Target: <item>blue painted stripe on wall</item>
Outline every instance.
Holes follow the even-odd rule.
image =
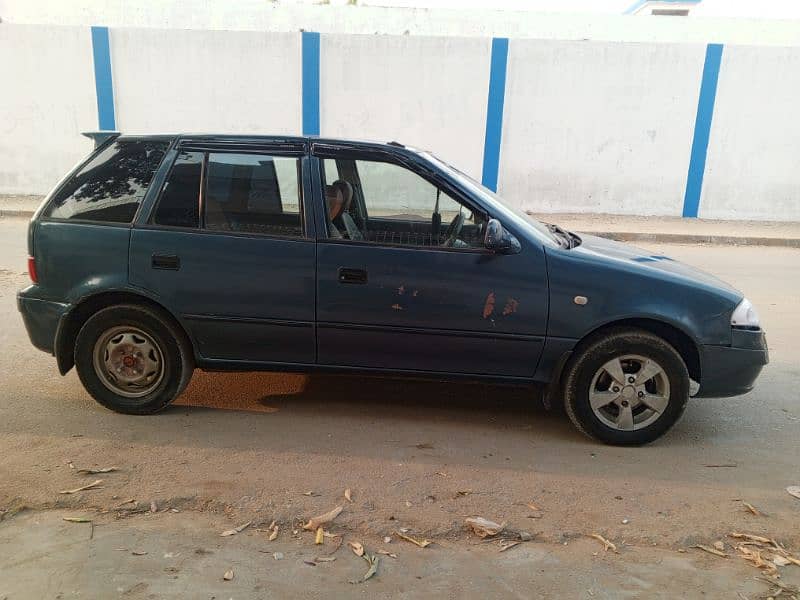
[[[112,73],[110,51],[109,31],[107,27],[93,26],[91,28],[94,69],[98,116],[98,125],[100,130],[116,130]]]
[[[712,120],[723,47],[723,44],[707,44],[705,60],[700,90],[686,186],[683,209],[683,217],[697,217],[699,208]]]
[[[491,49],[490,74],[489,81],[482,177],[482,184],[494,191],[497,190],[502,129],[508,53],[508,38],[493,38]]]
[[[302,129],[304,135],[320,135],[320,34],[316,32],[302,32]]]

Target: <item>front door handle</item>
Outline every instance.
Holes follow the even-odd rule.
[[[153,269],[172,270],[180,270],[180,258],[176,255],[153,254],[151,265]]]
[[[340,283],[353,284],[367,284],[367,271],[363,269],[347,268],[341,267],[338,271],[338,280]]]

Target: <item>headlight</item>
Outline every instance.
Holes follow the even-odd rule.
[[[731,325],[735,327],[747,327],[758,328],[760,325],[759,317],[755,308],[749,300],[744,298],[735,309],[731,317]]]

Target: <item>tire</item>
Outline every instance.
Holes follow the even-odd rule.
[[[104,308],[87,320],[79,331],[76,341],[74,358],[79,377],[86,390],[100,404],[119,413],[138,415],[151,414],[162,410],[176,398],[188,385],[194,366],[191,348],[184,336],[155,310],[140,305],[128,304]]]
[[[632,446],[647,444],[661,437],[678,421],[685,409],[689,396],[689,373],[679,353],[663,339],[646,331],[626,328],[612,330],[589,342],[575,357],[568,366],[564,384],[564,405],[569,418],[581,432],[594,439],[611,445]]]

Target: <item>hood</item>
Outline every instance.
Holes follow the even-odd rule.
[[[729,296],[737,303],[743,296],[739,291],[727,283],[699,269],[690,266],[664,255],[654,253],[623,243],[587,234],[579,234],[583,243],[569,251],[582,254],[587,258],[605,259],[616,262],[629,269],[645,272],[655,275],[661,273],[699,287],[712,288]]]

